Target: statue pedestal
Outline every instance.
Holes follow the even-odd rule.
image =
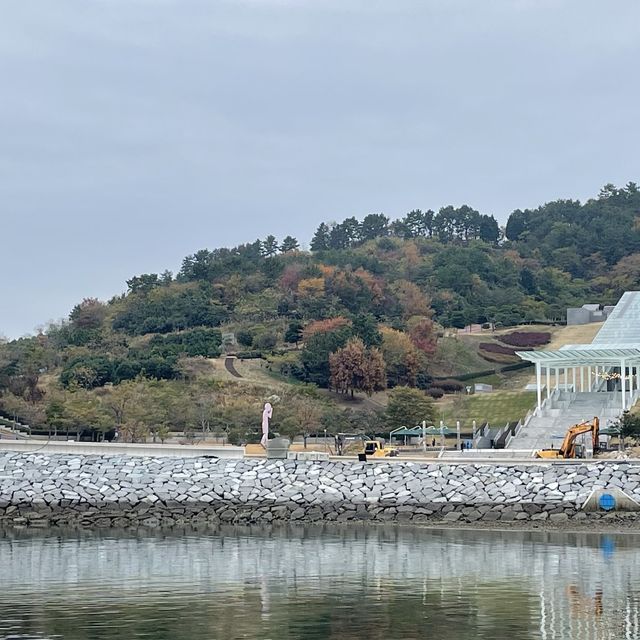
[[[266,449],[267,451],[267,459],[287,459],[287,456],[290,444],[290,440],[286,438],[273,438],[275,439],[268,440]]]

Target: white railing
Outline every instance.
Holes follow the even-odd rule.
[[[560,389],[558,388],[552,390],[548,398],[546,396],[541,404],[539,410],[537,406],[533,411],[534,415],[540,416],[548,403],[552,405],[555,400],[558,399],[560,393]]]

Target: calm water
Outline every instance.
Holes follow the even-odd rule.
[[[0,639],[106,640],[144,638],[159,640],[298,639],[353,639],[381,640],[423,638],[455,640],[586,639],[640,639],[640,536],[402,529],[231,528],[155,535],[72,532],[0,532]]]

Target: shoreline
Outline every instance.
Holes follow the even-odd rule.
[[[31,453],[0,456],[0,524],[23,527],[79,526],[90,528],[160,528],[208,524],[353,523],[357,522],[457,528],[503,528],[513,530],[640,530],[640,467],[623,463],[604,466],[589,463],[567,466],[457,464],[315,461],[136,457]],[[604,493],[614,511],[606,511],[598,503]]]
[[[38,535],[55,534],[59,532],[73,532],[105,535],[126,533],[133,534],[163,535],[172,533],[193,534],[212,532],[245,532],[255,530],[267,532],[286,532],[290,530],[325,530],[329,532],[354,531],[374,531],[379,530],[405,532],[436,531],[456,531],[486,533],[547,533],[567,535],[574,534],[636,536],[640,537],[640,517],[636,519],[600,519],[596,521],[589,521],[558,523],[505,522],[501,523],[478,522],[474,523],[448,523],[442,520],[435,520],[428,522],[407,522],[391,521],[387,522],[359,520],[341,522],[317,520],[313,521],[298,521],[284,520],[268,522],[237,522],[205,521],[159,526],[148,526],[141,524],[122,527],[108,527],[77,523],[58,525],[26,525],[0,521],[0,538],[5,534],[15,532]]]

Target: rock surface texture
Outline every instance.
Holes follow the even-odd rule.
[[[137,458],[114,456],[83,456],[7,453],[0,456],[0,523],[27,526],[78,525],[105,527],[147,526],[152,527],[212,522],[263,523],[278,521],[337,521],[418,522],[441,521],[453,523],[539,521],[560,524],[564,521],[608,517],[604,512],[586,513],[580,509],[594,489],[618,488],[635,500],[640,502],[640,466],[627,463],[564,465],[539,465],[423,464],[408,462],[361,463],[348,461],[220,460],[205,458]],[[635,518],[636,512],[615,516]]]

